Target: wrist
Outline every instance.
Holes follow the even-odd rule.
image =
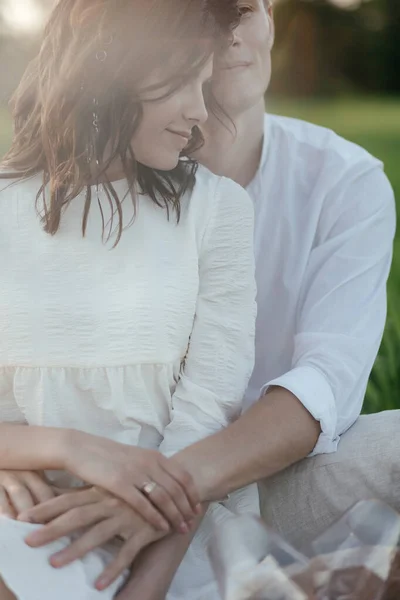
[[[200,503],[205,504],[213,501],[217,501],[221,498],[226,496],[225,491],[220,489],[220,483],[218,475],[218,471],[214,466],[211,461],[203,461],[193,453],[193,447],[189,447],[174,455],[173,459],[179,462],[180,464],[192,477],[200,498]]]
[[[82,439],[86,434],[80,431],[72,429],[61,429],[58,446],[56,450],[57,458],[61,466],[60,467],[61,470],[69,471],[73,470],[73,466],[71,463],[71,458],[73,455],[72,449],[75,450],[82,444]]]

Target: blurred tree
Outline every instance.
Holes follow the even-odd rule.
[[[282,0],[276,4],[276,19],[277,39],[275,53],[275,66],[276,76],[271,87],[275,92],[302,95],[330,94],[357,89],[379,92],[400,92],[400,0],[375,0],[364,2],[358,7],[344,9],[327,0]]]
[[[346,84],[342,71],[342,64],[355,43],[355,31],[358,27],[355,11],[345,11],[325,0],[283,0],[276,7],[276,21],[277,39],[275,53],[277,73],[273,83],[273,90],[283,93],[306,95],[326,94],[338,89],[338,80],[342,88]]]
[[[277,38],[274,58],[275,68],[271,91],[281,94],[311,96],[336,94],[354,91],[369,91],[375,93],[400,93],[400,0],[354,0],[355,4],[345,10],[332,0],[275,0]],[[1,22],[1,8],[6,0],[0,0],[0,75],[2,82],[0,94],[0,102],[9,97],[21,75],[26,64],[36,49],[35,42],[26,33],[17,37],[7,34]],[[34,0],[43,10],[44,14],[51,10],[57,0]]]
[[[379,0],[378,5],[384,17],[384,23],[381,42],[382,46],[382,82],[383,86],[387,91],[400,93],[400,4],[399,0]]]

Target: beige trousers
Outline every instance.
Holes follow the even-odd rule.
[[[360,417],[353,427],[343,435],[337,452],[305,459],[281,473],[260,483],[260,494],[261,512],[264,520],[293,545],[300,549],[307,546],[313,539],[357,502],[363,499],[381,499],[400,512],[400,409]]]

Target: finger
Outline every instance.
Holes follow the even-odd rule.
[[[114,518],[108,518],[96,524],[88,531],[62,551],[55,554],[49,559],[52,566],[57,568],[65,566],[80,558],[82,558],[89,552],[101,546],[115,537],[121,528],[120,518],[112,517]]]
[[[160,464],[161,468],[172,477],[173,477],[178,484],[182,487],[193,510],[197,514],[201,514],[201,500],[197,488],[191,475],[173,458],[162,457]]]
[[[78,488],[68,488],[59,487],[56,485],[54,485],[52,483],[51,487],[53,491],[54,495],[58,495],[58,496],[66,494],[74,494],[81,493],[85,491],[90,491],[94,493],[96,488],[94,486],[90,485],[81,486]]]
[[[153,504],[158,508],[176,530],[182,533],[188,533],[189,529],[186,523],[192,520],[194,516],[190,506],[183,491],[177,483],[170,477],[165,474],[161,470],[154,475],[153,480],[158,484],[148,496]]]
[[[0,487],[0,515],[14,519],[16,518],[16,513],[9,501],[9,499],[6,490],[2,487]]]
[[[194,511],[183,487],[168,473],[161,468],[160,468],[156,478],[153,480],[160,483],[170,496],[186,522],[193,520],[197,513]]]
[[[151,502],[140,490],[141,482],[135,487],[131,485],[127,485],[126,482],[122,482],[118,479],[110,480],[110,484],[107,488],[112,494],[120,498],[136,510],[143,519],[158,530],[166,533],[170,531],[170,527],[169,524],[158,510],[153,506]]]
[[[108,509],[101,503],[97,503],[73,509],[62,515],[41,528],[31,533],[25,538],[25,542],[30,546],[35,547],[43,546],[64,536],[69,535],[78,531],[85,527],[93,525],[106,517]]]
[[[53,498],[32,508],[29,510],[25,511],[18,516],[18,520],[41,524],[47,523],[75,508],[87,505],[92,504],[94,500],[94,496],[91,490],[87,491],[77,491],[59,496]]]
[[[95,587],[100,591],[104,590],[112,584],[125,570],[129,568],[134,561],[141,550],[153,541],[153,540],[148,532],[134,534],[123,546],[115,559],[109,564],[95,583]]]
[[[54,494],[54,496],[60,496],[68,493],[72,493],[77,490],[73,490],[69,488],[62,488],[55,485],[53,485],[51,486]]]
[[[9,497],[9,501],[14,508],[17,514],[24,511],[28,510],[35,506],[35,501],[31,494],[29,490],[22,481],[11,476],[4,479],[3,485]]]
[[[54,498],[55,494],[50,485],[45,482],[39,475],[33,472],[27,472],[24,476],[24,480],[34,499],[36,503],[42,503]]]

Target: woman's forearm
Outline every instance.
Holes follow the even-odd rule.
[[[170,587],[175,574],[181,563],[191,543],[196,532],[202,521],[202,517],[198,517],[195,521],[191,530],[187,535],[178,534],[172,534],[144,549],[134,563],[131,576],[127,583],[120,593],[117,595],[116,600],[134,600],[138,599],[149,600],[164,600]],[[206,506],[203,511],[206,512]]]
[[[228,494],[249,484],[271,476],[307,456],[315,446],[321,431],[319,424],[292,393],[282,388],[274,388],[228,428],[185,449],[174,457],[191,473],[198,488],[202,502],[219,500]]]
[[[0,426],[0,469],[19,470],[39,470],[52,469],[57,470],[65,468],[65,462],[66,450],[70,434],[69,430],[63,429],[2,423]]]

